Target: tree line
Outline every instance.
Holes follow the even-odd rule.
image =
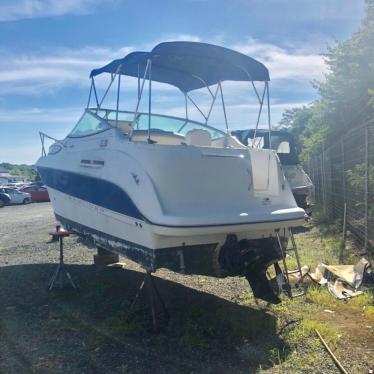
[[[0,169],[4,169],[5,170],[10,174],[16,176],[20,176],[30,181],[39,180],[40,178],[34,166],[23,164],[15,164],[7,163],[3,162],[5,163],[0,163]]]
[[[320,153],[323,148],[335,142],[352,128],[363,126],[364,124],[374,120],[374,0],[366,0],[366,12],[358,30],[346,40],[328,48],[325,58],[325,63],[328,67],[323,82],[311,82],[318,92],[318,99],[309,105],[299,108],[289,109],[284,112],[280,123],[281,127],[294,134],[301,160],[306,161],[314,155]]]

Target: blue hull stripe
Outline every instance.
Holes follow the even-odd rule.
[[[303,216],[276,220],[267,220],[251,222],[241,222],[225,224],[187,225],[168,225],[151,222],[141,213],[131,199],[123,189],[113,183],[100,179],[75,173],[44,167],[37,167],[43,181],[47,186],[64,193],[107,209],[132,217],[132,218],[142,220],[148,223],[164,227],[179,228],[216,227],[265,223],[285,222],[303,218]]]
[[[49,168],[41,167],[37,167],[43,181],[47,186],[64,193],[107,209],[141,220],[146,220],[140,212],[126,192],[118,186],[108,181],[75,173]]]

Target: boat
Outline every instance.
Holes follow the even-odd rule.
[[[271,130],[269,139],[269,130],[263,129],[249,129],[245,130],[235,130],[230,133],[239,139],[241,143],[258,148],[271,149],[276,151],[289,184],[292,190],[295,199],[299,207],[303,208],[309,215],[312,213],[311,201],[314,190],[314,185],[310,178],[303,168],[299,160],[295,144],[294,136],[290,133],[284,130]]]
[[[267,268],[281,259],[276,237],[278,233],[282,241],[287,241],[288,229],[303,224],[306,212],[297,206],[276,154],[273,150],[251,148],[244,145],[230,133],[223,87],[225,81],[246,82],[259,104],[259,117],[267,104],[267,119],[270,128],[269,71],[262,63],[241,53],[219,46],[202,43],[177,41],[158,44],[149,52],[133,52],[91,72],[91,84],[87,107],[73,130],[62,141],[40,132],[42,144],[42,155],[36,163],[43,183],[47,186],[56,219],[69,230],[89,239],[98,247],[126,257],[140,264],[148,271],[153,272],[160,268],[167,268],[181,273],[217,276],[246,276],[256,297],[272,302],[279,302],[266,277]],[[184,101],[185,115],[181,117],[152,113],[152,88],[155,82],[167,84],[176,88]],[[121,107],[123,95],[120,78],[124,76],[131,77],[137,81],[137,89],[133,90],[136,104],[133,111]],[[192,96],[192,91],[204,90],[211,100],[206,110]],[[211,123],[212,108],[218,104],[222,109],[222,128]],[[108,86],[101,97],[96,82],[97,76],[109,78]],[[116,93],[113,108],[105,107],[104,102],[111,89]],[[191,106],[201,114],[201,122],[190,118]],[[145,103],[148,110],[140,112],[140,103]],[[49,138],[54,143],[46,150],[46,143]]]

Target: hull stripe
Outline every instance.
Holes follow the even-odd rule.
[[[236,226],[262,224],[260,223],[268,224],[299,220],[304,219],[303,215],[290,218],[277,219],[248,222],[219,223],[198,225],[167,225],[153,222],[146,218],[138,209],[127,193],[123,189],[111,182],[104,180],[71,172],[38,166],[37,168],[45,185],[61,192],[99,206],[154,225],[162,227],[173,228],[192,228]]]
[[[49,168],[41,167],[37,167],[43,181],[47,186],[64,193],[99,206],[131,217],[137,219],[145,221],[146,220],[125,191],[118,186],[110,182],[105,180],[70,172]]]

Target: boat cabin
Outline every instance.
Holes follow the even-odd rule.
[[[245,55],[225,48],[203,43],[183,42],[168,42],[159,44],[150,52],[134,52],[121,59],[115,60],[104,67],[91,71],[91,87],[86,111],[70,134],[70,138],[84,137],[114,128],[119,128],[131,141],[166,145],[190,145],[217,148],[244,148],[243,144],[230,134],[222,81],[237,81],[248,82],[248,90],[253,92],[260,107],[256,127],[257,129],[262,112],[267,104],[268,124],[270,129],[269,72],[263,64]],[[152,86],[153,82],[169,84],[177,88],[184,99],[184,118],[152,113]],[[121,79],[124,75],[137,79],[137,98],[135,111],[120,110],[120,103],[122,102]],[[214,106],[219,101],[221,105],[225,128],[221,129],[211,125],[211,114]],[[94,79],[103,73],[108,73],[110,82],[101,99]],[[205,108],[192,97],[191,92],[197,90],[207,90],[210,104],[205,103]],[[109,109],[103,105],[109,91],[113,85],[117,87],[115,108]],[[201,122],[190,118],[191,107],[201,115]],[[144,100],[148,108],[148,112],[140,112],[140,107]]]
[[[241,143],[247,146],[251,146],[262,149],[272,149],[276,151],[280,160],[283,165],[295,165],[299,164],[299,160],[293,135],[283,130],[272,130],[269,138],[269,131],[262,129],[251,129],[247,130],[236,130],[231,132]]]

